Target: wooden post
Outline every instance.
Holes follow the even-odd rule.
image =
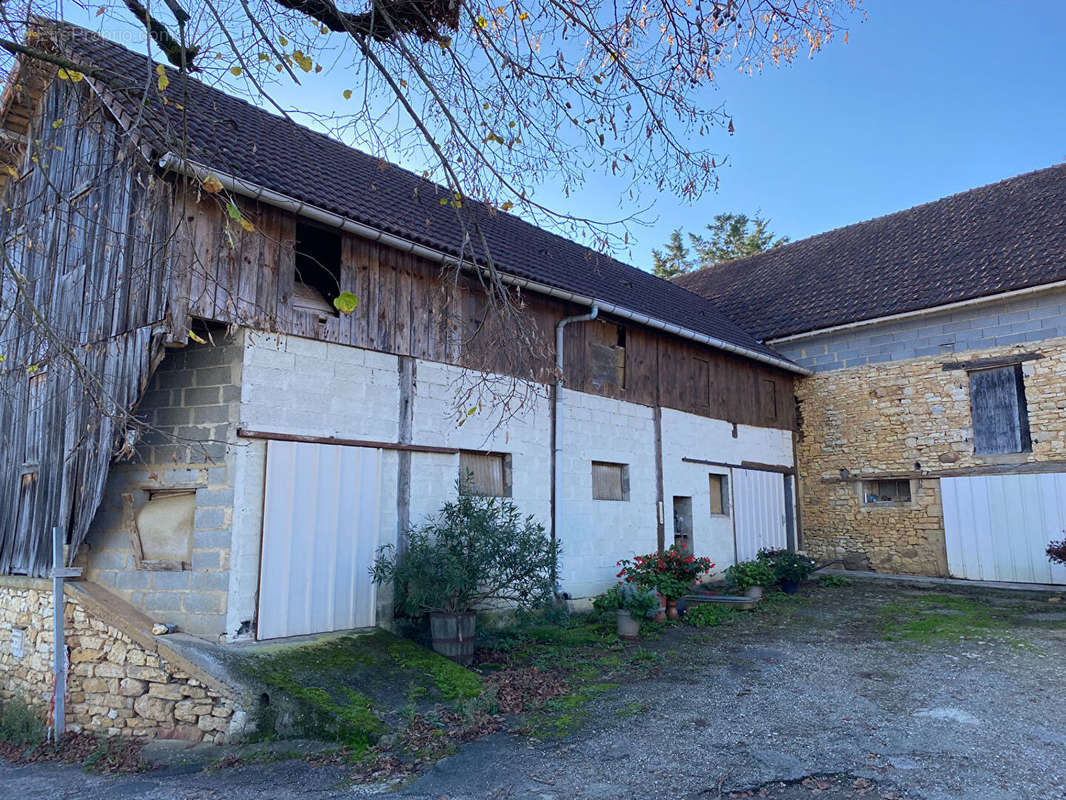
[[[67,658],[64,627],[65,611],[64,579],[81,576],[81,568],[69,568],[65,566],[64,550],[65,538],[60,527],[54,526],[52,535],[53,563],[51,574],[53,582],[53,628],[54,632],[53,653],[54,688],[52,729],[53,741],[57,743],[65,730],[65,696],[67,681]]]
[[[63,567],[64,569],[64,538],[58,525],[53,530],[53,609],[54,637],[53,646],[54,688],[53,741],[58,742],[65,729],[65,706],[66,672],[67,668],[64,626],[64,613],[65,609]]]

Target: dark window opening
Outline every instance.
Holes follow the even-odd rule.
[[[971,411],[974,434],[974,448],[976,454],[1001,454],[1027,452],[1031,450],[1031,441],[1023,374],[1021,363],[1004,367],[969,372]]]
[[[340,293],[341,236],[337,233],[309,225],[296,224],[295,270],[295,280],[293,292],[293,303],[297,309],[337,315],[333,302]]]
[[[692,535],[693,531],[692,508],[692,497],[674,496],[673,501],[674,527],[674,543],[685,555],[693,555]]]
[[[909,480],[868,480],[863,482],[863,499],[865,504],[890,503],[911,503],[911,486]]]

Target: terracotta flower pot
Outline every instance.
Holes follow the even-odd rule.
[[[658,623],[666,622],[666,599],[660,595],[660,608],[655,617],[654,616],[654,621]]]
[[[679,619],[679,616],[676,599],[666,599],[666,615],[668,619],[675,620]]]

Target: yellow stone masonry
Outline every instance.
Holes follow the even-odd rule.
[[[796,382],[802,422],[797,454],[802,480],[801,497],[804,546],[816,559],[847,558],[849,567],[921,575],[947,575],[938,473],[1008,463],[1066,460],[1066,337],[1021,345],[939,355],[819,373]],[[974,455],[967,372],[960,369],[943,370],[944,363],[1035,352],[1044,357],[1022,364],[1032,442],[1032,453],[993,457]],[[862,504],[861,477],[899,473],[913,478],[911,504],[876,506]],[[847,470],[848,480],[841,480],[841,470]]]
[[[150,652],[117,628],[93,616],[76,598],[67,593],[65,612],[65,630],[70,662],[67,695],[67,727],[72,730],[93,730],[111,735],[184,739],[191,741],[225,742],[237,704],[166,661],[158,652]],[[52,662],[53,642],[52,628],[53,600],[50,582],[16,577],[0,577],[0,702],[16,695],[41,712],[42,719],[48,714],[53,686]],[[12,636],[15,629],[21,630],[24,642],[22,657],[13,655]]]

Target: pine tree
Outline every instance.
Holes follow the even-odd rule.
[[[658,250],[652,250],[653,264],[653,272],[656,276],[668,279],[680,274],[688,272],[695,268],[695,264],[689,260],[689,250],[684,246],[680,229],[673,231],[669,241],[665,247],[665,253]]]

